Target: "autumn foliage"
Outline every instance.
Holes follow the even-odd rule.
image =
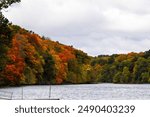
[[[20,51],[21,53],[20,48],[20,42],[16,39],[15,35],[14,38],[12,40],[12,48],[10,48],[7,54],[7,55],[9,59],[9,61],[4,70],[4,74],[5,74],[7,80],[11,83],[15,84],[19,84],[19,81],[24,79],[22,79],[23,77],[23,73],[25,65],[24,59],[25,58],[21,57]]]
[[[87,55],[87,54],[80,50],[75,49],[71,46],[67,46],[62,44],[58,42],[53,41],[49,38],[41,37],[38,35],[21,28],[18,26],[10,26],[11,35],[5,39],[10,40],[8,41],[4,42],[1,34],[0,41],[0,82],[0,86],[5,85],[22,85],[45,84],[63,84],[70,83],[74,84],[81,83],[96,83],[100,82],[119,83],[150,83],[150,51],[143,52],[137,53],[132,52],[128,54],[115,54],[110,56],[108,55],[100,55],[97,57],[91,57]]]
[[[58,43],[60,42],[55,42],[49,39],[43,38],[45,37],[42,38],[38,35],[21,28],[18,26],[11,26],[12,31],[13,35],[10,40],[10,46],[8,46],[8,50],[4,53],[7,57],[7,61],[5,63],[4,68],[0,71],[0,75],[2,76],[0,80],[1,84],[6,85],[11,85],[32,84],[61,84],[66,82],[75,83],[79,83],[78,80],[74,80],[77,82],[71,82],[70,77],[68,74],[71,72],[76,75],[76,71],[73,72],[68,70],[68,64],[70,60],[76,60],[77,62],[76,63],[79,69],[81,75],[78,76],[79,80],[82,77],[81,68],[83,68],[84,64],[90,64],[85,62],[82,65],[79,61],[81,61],[79,57],[76,56],[77,51],[79,51],[78,54],[85,55],[84,57],[90,60],[87,54],[83,54],[83,52],[75,49],[70,46],[68,46]]]

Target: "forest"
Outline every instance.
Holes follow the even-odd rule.
[[[0,86],[13,86],[26,85],[30,85],[61,84],[70,84],[93,83],[127,83],[125,84],[132,83],[150,83],[150,50],[143,52],[137,53],[133,52],[126,54],[101,55],[96,57],[88,56],[88,54],[80,50],[73,48],[73,46],[69,46],[62,44],[57,41],[52,41],[50,38],[42,37],[32,31],[27,31],[29,30],[24,29],[19,26],[11,24],[8,19],[4,17],[1,10],[7,8],[12,4],[21,1],[19,0],[1,0],[0,5]]]

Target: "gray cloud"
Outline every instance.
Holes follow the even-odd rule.
[[[23,0],[20,4],[15,5],[8,9],[9,12],[4,12],[7,17],[15,24],[21,25],[23,27],[32,30],[41,35],[44,35],[50,37],[55,40],[59,41],[65,44],[72,45],[75,47],[83,50],[91,55],[107,54],[120,53],[125,53],[133,51],[137,52],[146,50],[150,49],[150,1],[148,0],[87,0],[31,0]]]

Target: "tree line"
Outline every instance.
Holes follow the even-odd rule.
[[[124,54],[116,54],[109,56],[99,56],[93,59],[91,63],[92,66],[97,68],[97,76],[94,76],[98,78],[99,82],[119,83],[150,83],[150,49],[149,51],[138,53],[130,52],[132,53]]]

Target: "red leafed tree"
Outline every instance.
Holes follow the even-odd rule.
[[[18,40],[17,40],[15,36],[12,41],[12,47],[8,52],[8,56],[10,59],[10,63],[6,65],[4,72],[5,76],[6,76],[6,80],[7,80],[12,83],[14,84],[18,84],[18,86],[23,79],[24,81],[23,77],[23,73],[25,65],[24,60],[21,56],[20,53],[20,44]]]
[[[55,60],[60,62],[57,63],[56,61],[57,68],[56,66],[57,69],[58,67],[58,71],[56,77],[56,83],[59,84],[63,83],[64,79],[66,79],[67,75],[67,64],[68,60],[75,58],[75,57],[70,50],[69,52],[68,50],[63,48],[64,50],[60,53],[59,53],[57,57],[60,58]]]
[[[75,57],[76,56],[72,54],[71,51],[65,50],[63,52],[59,53],[59,55],[60,59],[64,62],[66,62],[71,59],[74,59]]]

